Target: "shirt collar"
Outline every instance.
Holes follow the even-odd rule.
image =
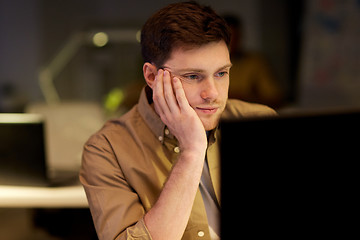
[[[217,140],[219,131],[219,129],[218,131],[219,127],[216,127],[216,128],[210,131],[209,130],[207,134],[208,138],[208,144],[211,145]]]
[[[153,133],[157,136],[162,143],[164,139],[164,135],[166,127],[164,123],[162,122],[160,118],[151,105],[153,101],[152,98],[152,90],[149,86],[145,86],[142,91],[140,95],[138,106],[138,110],[140,114]]]

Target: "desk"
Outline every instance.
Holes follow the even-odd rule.
[[[88,204],[85,192],[81,184],[76,185],[57,187],[39,187],[17,186],[8,186],[0,185],[0,208],[87,208]]]

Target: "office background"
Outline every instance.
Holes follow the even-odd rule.
[[[120,115],[134,104],[140,87],[144,84],[141,73],[142,62],[137,34],[145,20],[158,9],[175,1],[165,0],[155,0],[151,1],[139,0],[127,1],[115,0],[0,0],[0,112],[23,112],[31,106],[38,103],[47,105],[52,102],[89,102],[97,104],[104,110],[105,118]],[[360,1],[356,0],[298,0],[294,1],[280,0],[201,0],[200,3],[211,5],[221,15],[234,15],[243,21],[243,47],[248,51],[259,53],[266,59],[283,93],[282,103],[277,106],[279,111],[291,111],[295,109],[324,108],[360,108],[360,48],[358,43],[360,39]],[[0,208],[0,235],[6,234],[8,240],[27,239],[69,239],[80,236],[78,232],[70,233],[61,236],[49,233],[49,227],[38,231],[37,225],[43,226],[43,217],[55,216],[61,219],[74,219],[88,221],[88,213],[75,209],[63,211],[54,210],[50,213],[43,210],[38,211],[34,219],[34,209]],[[45,84],[40,81],[48,69],[57,73],[50,79],[45,77]],[[100,37],[100,42],[96,42],[94,36],[98,33],[107,33],[107,40]],[[55,88],[57,96],[53,98],[51,86]]]

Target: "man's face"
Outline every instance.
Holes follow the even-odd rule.
[[[163,66],[165,69],[170,71],[172,76],[178,77],[181,81],[188,101],[191,106],[196,112],[204,126],[205,130],[213,130],[217,125],[221,115],[224,110],[228,96],[229,80],[229,73],[231,65],[228,49],[224,41],[214,42],[195,48],[188,49],[184,48],[177,48],[173,50],[168,61],[165,62]]]

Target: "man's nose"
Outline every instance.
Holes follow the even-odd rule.
[[[208,78],[203,81],[202,84],[201,88],[202,88],[200,96],[205,100],[213,100],[217,98],[218,96],[218,92],[215,81],[213,78]]]

